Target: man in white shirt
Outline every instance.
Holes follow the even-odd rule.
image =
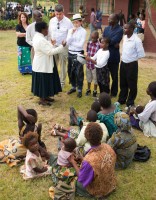
[[[82,97],[82,90],[83,86],[84,76],[83,64],[78,61],[77,59],[77,55],[80,54],[84,54],[84,45],[86,38],[86,30],[81,26],[82,24],[82,19],[80,14],[77,14],[73,15],[73,22],[74,26],[73,28],[69,30],[67,38],[67,45],[69,46],[68,61],[68,72],[69,80],[72,86],[72,87],[68,92],[67,94],[69,95],[76,91],[76,86],[78,90],[78,92],[77,97],[80,98]]]
[[[34,55],[34,51],[32,45],[33,47],[33,38],[36,32],[35,31],[35,26],[36,22],[41,22],[42,20],[42,15],[40,11],[36,10],[34,11],[33,12],[33,16],[35,21],[28,26],[26,30],[26,42],[32,47],[31,50],[31,59],[33,60]]]
[[[62,41],[65,41],[67,37],[68,31],[70,29],[73,27],[71,20],[64,16],[64,9],[63,5],[59,4],[55,6],[55,17],[50,20],[49,27],[49,39],[53,42],[51,43],[57,47],[61,44],[62,44]],[[58,64],[60,64],[60,78],[62,89],[64,86],[67,72],[66,68],[68,53],[68,47],[65,47],[63,53],[55,55],[55,60],[58,67]]]
[[[134,105],[134,101],[137,95],[137,90],[138,70],[138,59],[139,59],[146,56],[145,55],[143,47],[142,42],[139,37],[135,34],[133,34],[134,29],[134,25],[130,23],[124,25],[124,31],[125,35],[123,39],[123,45],[120,69],[120,89],[119,100],[118,100],[120,104],[127,104],[127,106],[131,106]]]

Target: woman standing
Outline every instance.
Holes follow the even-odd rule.
[[[49,35],[48,34],[48,28],[47,23],[43,22],[39,22],[35,24],[35,27],[36,33],[33,39],[33,46],[35,54],[34,57],[33,61],[32,76],[32,93],[40,98],[39,104],[44,105],[52,105],[49,103],[55,100],[49,97],[51,97],[58,93],[62,91],[60,81],[58,74],[57,68],[53,55],[57,54],[62,52],[66,43],[64,42],[58,47],[54,48],[50,42],[46,40],[45,36]]]
[[[30,54],[30,46],[26,41],[26,29],[28,25],[28,17],[26,13],[21,12],[19,15],[18,20],[18,25],[16,27],[17,42],[18,48],[18,69],[22,74],[27,73],[31,73],[32,71],[31,61]]]

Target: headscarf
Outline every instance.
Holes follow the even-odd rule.
[[[119,127],[121,131],[129,131],[130,133],[131,129],[131,125],[129,115],[125,114],[127,113],[121,112],[117,112],[114,117],[114,123]]]

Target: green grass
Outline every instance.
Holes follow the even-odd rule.
[[[14,31],[1,31],[0,36],[0,98],[0,141],[11,136],[18,137],[17,116],[17,105],[21,104],[26,108],[33,108],[37,110],[39,118],[39,122],[43,122],[43,139],[47,145],[49,150],[53,153],[57,153],[56,138],[51,138],[48,132],[52,124],[57,123],[55,122],[68,126],[69,122],[69,107],[74,106],[80,115],[84,117],[89,109],[92,102],[93,102],[93,98],[84,96],[80,99],[76,99],[76,93],[69,96],[66,93],[70,87],[68,83],[68,78],[66,81],[66,85],[64,91],[55,98],[56,100],[54,104],[50,107],[42,107],[37,104],[38,98],[34,97],[30,92],[31,84],[31,75],[22,76],[17,69],[17,56],[16,37]],[[156,144],[156,139],[143,136],[142,132],[135,131],[139,144],[148,146],[151,150],[151,159],[145,163],[141,163],[133,162],[127,170],[116,171],[118,184],[117,182],[117,190],[107,199],[112,200],[156,200]],[[45,200],[49,199],[48,190],[52,183],[51,178],[49,177],[26,182],[22,178],[19,173],[19,167],[10,168],[5,164],[0,164],[0,200],[29,200],[27,199],[36,200]],[[139,63],[138,96],[135,103],[143,105],[148,102],[149,98],[146,94],[146,90],[148,83],[156,79],[156,61],[153,59],[142,59]],[[84,94],[86,87],[86,79],[84,82]],[[78,198],[77,196],[76,200],[80,199],[84,200],[86,198]],[[113,102],[117,100],[113,98]]]

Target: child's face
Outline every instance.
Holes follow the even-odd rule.
[[[95,43],[96,43],[98,39],[97,35],[93,34],[92,33],[91,38],[92,42]]]
[[[104,49],[108,48],[108,43],[103,39],[102,38],[100,45],[101,48]]]
[[[82,23],[81,21],[73,21],[73,25],[75,29],[76,27],[76,29],[80,27]]]
[[[35,152],[39,150],[39,147],[38,140],[35,138],[31,140],[28,146],[28,148],[30,152]]]

